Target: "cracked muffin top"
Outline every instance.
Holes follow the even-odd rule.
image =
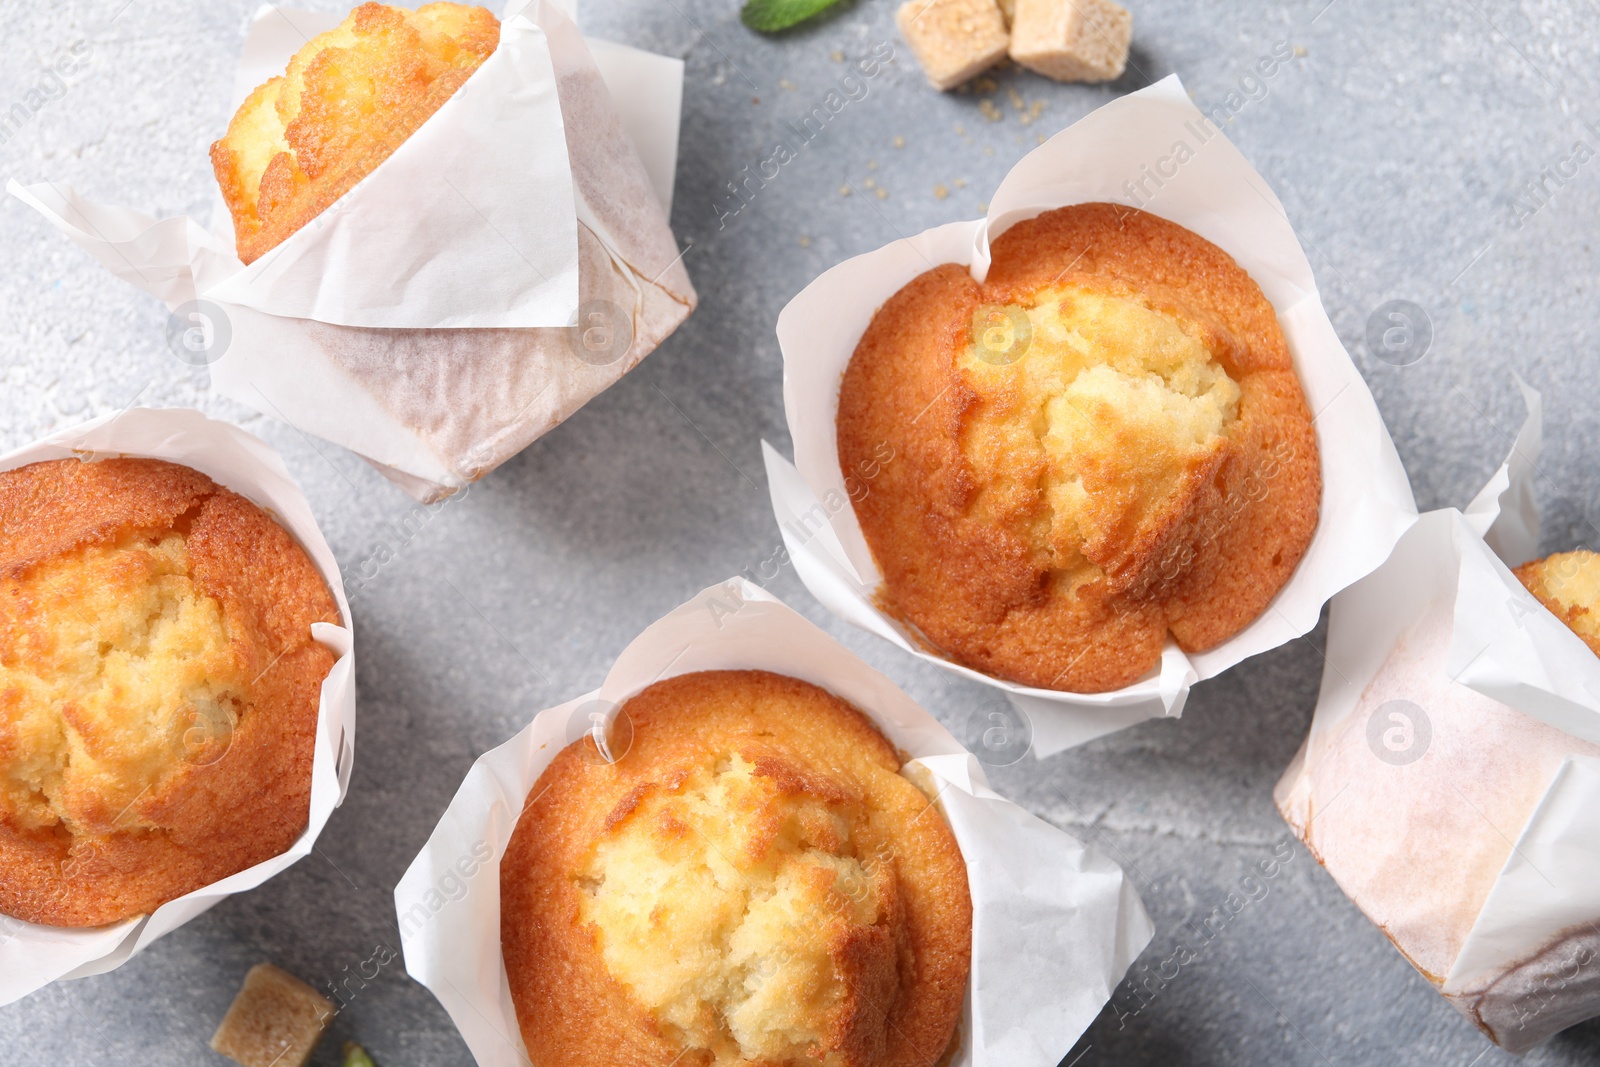
[[[1084,204],[1048,212],[1013,227],[992,243],[992,266],[983,285],[956,264],[937,267],[912,280],[877,311],[842,377],[836,425],[841,469],[880,469],[853,506],[881,577],[878,603],[937,653],[992,676],[1041,688],[1100,693],[1130,684],[1156,668],[1169,633],[1185,651],[1204,651],[1226,640],[1259,616],[1296,568],[1317,526],[1321,492],[1320,462],[1312,420],[1273,308],[1253,281],[1226,253],[1188,230],[1154,215],[1110,204]]]
[[[338,622],[337,605],[305,551],[262,509],[190,468],[150,459],[44,462],[0,473],[0,913],[54,926],[94,926],[149,913],[161,904],[285,851],[307,823],[314,735],[322,683],[334,656],[311,638],[313,621]]]
[[[971,909],[964,862],[943,814],[900,770],[896,750],[857,709],[814,685],[762,671],[710,671],[659,681],[628,701],[618,714],[632,743],[613,743],[610,763],[587,737],[562,750],[532,789],[501,866],[502,947],[518,1019],[532,1061],[546,1067],[600,1063],[861,1067],[932,1067],[950,1048],[963,1004],[970,961]]]

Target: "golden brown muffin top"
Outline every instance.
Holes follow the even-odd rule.
[[[1600,656],[1600,555],[1583,549],[1556,554],[1523,565],[1515,570],[1516,577],[1543,605],[1560,619],[1596,653]]]
[[[837,425],[840,465],[847,476],[876,471],[854,508],[883,579],[877,598],[936,651],[987,674],[1039,687],[1094,693],[1126,686],[1155,667],[1168,632],[1188,651],[1211,649],[1253,621],[1292,574],[1315,531],[1322,490],[1313,424],[1274,311],[1255,283],[1225,252],[1180,226],[1146,213],[1105,203],[1054,210],[1017,225],[994,241],[989,279],[980,286],[958,265],[935,267],[899,290],[876,313],[842,378]]]
[[[659,681],[624,704],[615,733],[632,739],[616,763],[607,763],[587,738],[563,749],[534,786],[501,866],[502,945],[519,1022],[531,1059],[545,1067],[585,1064],[791,1065],[795,1067],[930,1067],[948,1050],[961,1012],[970,962],[971,908],[963,859],[946,821],[925,795],[901,774],[895,749],[857,709],[814,685],[762,671],[710,671]]]
[[[498,47],[499,23],[485,8],[436,2],[412,11],[369,2],[355,8],[340,26],[312,38],[291,59],[284,76],[272,78],[254,90],[237,111],[223,137],[212,145],[211,156],[218,183],[233,217],[237,255],[248,264],[281,242],[364,178],[440,107]]]
[[[337,607],[305,552],[261,509],[190,468],[148,459],[114,459],[91,463],[64,459],[0,472],[0,911],[29,921],[66,926],[98,925],[129,917],[281,852],[296,838],[307,820],[312,743],[321,685],[333,656],[310,638],[312,621],[338,621]]]

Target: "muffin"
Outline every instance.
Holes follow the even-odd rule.
[[[542,1067],[602,1064],[790,1065],[796,1067],[927,1067],[940,1061],[954,1041],[971,962],[971,905],[964,863],[953,834],[933,802],[904,776],[896,750],[857,709],[812,684],[762,671],[708,671],[655,683],[622,706],[614,733],[632,742],[612,744],[614,762],[607,762],[587,737],[559,752],[531,792],[501,864],[502,947],[512,996],[530,1059]]]
[[[1260,287],[1227,254],[1197,235],[1157,216],[1111,204],[1085,204],[1054,210],[1013,226],[994,242],[987,281],[979,285],[960,265],[941,265],[912,280],[877,310],[842,377],[837,422],[838,459],[844,472],[878,470],[865,492],[852,495],[860,526],[881,575],[878,603],[938,653],[985,674],[1035,687],[1093,693],[1121,688],[1156,668],[1169,633],[1186,652],[1206,651],[1233,636],[1261,614],[1298,565],[1317,527],[1322,481],[1315,431],[1282,330]]]
[[[336,603],[308,556],[266,512],[193,469],[150,459],[41,462],[0,473],[0,913],[51,926],[90,927],[125,920],[285,851],[306,827],[320,689],[334,656],[311,638],[312,622],[339,622]]]
[[[1583,549],[1557,554],[1519,566],[1514,573],[1526,588],[1549,610],[1560,619],[1596,653],[1600,656],[1600,555]]]
[[[237,255],[250,264],[320,213],[379,165],[455,93],[499,44],[499,21],[484,8],[450,3],[430,3],[414,11],[367,2],[356,8],[338,27],[313,38],[292,57],[284,76],[274,77],[254,90],[236,112],[224,136],[209,150],[216,177],[233,220]]]

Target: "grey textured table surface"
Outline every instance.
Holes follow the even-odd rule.
[[[937,223],[974,216],[1003,173],[1035,142],[1116,96],[1176,70],[1203,107],[1238,105],[1227,132],[1278,191],[1313,263],[1331,317],[1378,398],[1423,508],[1464,504],[1502,459],[1522,415],[1513,370],[1545,392],[1547,433],[1540,485],[1547,549],[1600,542],[1600,478],[1596,478],[1600,160],[1549,180],[1579,141],[1600,147],[1600,8],[1542,0],[1246,2],[1214,6],[1135,0],[1136,47],[1127,77],[1111,87],[1061,86],[1018,71],[1000,74],[996,94],[938,95],[927,87],[892,26],[892,0],[858,0],[804,31],[768,40],[740,26],[734,0],[607,0],[584,11],[587,31],[686,59],[687,78],[674,224],[703,301],[696,316],[635,372],[429,522],[357,600],[361,735],[350,794],[309,858],[255,891],[232,898],[110,975],[52,986],[0,1012],[0,1062],[14,1065],[223,1063],[205,1044],[249,965],[269,959],[321,986],[397,941],[390,892],[475,757],[519,729],[533,712],[594,687],[617,652],[643,627],[703,587],[764,561],[778,545],[758,453],[761,437],[787,449],[773,321],[786,299],[833,262]],[[1077,1064],[1494,1064],[1508,1062],[1439,998],[1298,847],[1285,873],[1141,1011],[1125,989],[1066,1059]],[[1044,818],[1105,848],[1129,869],[1159,927],[1144,963],[1170,955],[1183,920],[1210,912],[1286,834],[1269,793],[1308,724],[1320,671],[1321,630],[1197,688],[1182,719],[1147,724],[1058,757],[993,771],[995,787]],[[225,126],[228,89],[252,0],[13,0],[0,9],[0,104],[22,121],[0,129],[0,175],[70,182],[89,195],[163,216],[207,211],[213,184],[205,148]],[[14,199],[0,200],[0,447],[126,404],[192,405],[247,426],[283,451],[343,566],[363,559],[413,504],[356,457],[211,395],[205,377],[167,351],[163,307],[113,277]],[[348,1004],[313,1062],[334,1063],[339,1039],[359,1038],[385,1067],[471,1063],[445,1012],[394,962]],[[725,185],[838,81],[842,62],[887,39],[902,57],[741,213],[717,226]],[[896,680],[961,735],[973,737],[987,696],[827,617],[788,571],[768,586]],[[1363,340],[1372,309],[1395,297],[1426,308],[1434,334],[1425,357],[1403,368],[1373,357]],[[1541,1066],[1600,1062],[1600,1022],[1572,1028],[1526,1058]],[[82,40],[89,59],[61,93],[41,72]],[[1300,56],[1270,79],[1249,80],[1256,61],[1286,40]],[[886,196],[840,195],[870,177]],[[1025,124],[1010,92],[1040,113]]]

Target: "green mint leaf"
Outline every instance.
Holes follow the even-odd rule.
[[[839,0],[747,0],[741,11],[741,20],[747,27],[762,32],[774,32],[787,29],[819,14],[835,4]]]

